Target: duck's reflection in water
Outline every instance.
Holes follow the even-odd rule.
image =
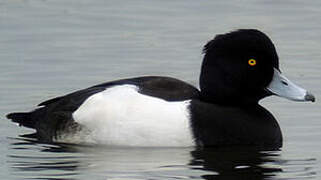
[[[22,177],[30,179],[86,179],[94,177],[98,178],[149,179],[173,179],[177,178],[190,179],[257,179],[271,179],[282,171],[280,167],[280,151],[266,151],[244,148],[215,149],[183,148],[125,148],[90,146],[85,146],[65,144],[44,144],[31,140],[14,139],[11,145],[11,150],[8,156],[8,162],[15,177]]]
[[[283,170],[275,164],[276,160],[280,155],[280,151],[262,151],[257,149],[249,148],[229,148],[219,149],[207,148],[205,149],[197,149],[191,152],[193,159],[190,164],[193,168],[197,169],[199,168],[208,171],[208,174],[201,175],[205,179],[222,179],[226,180],[237,179],[237,180],[244,179],[248,180],[255,179],[259,180],[262,179],[270,179],[278,173]]]
[[[11,143],[11,153],[7,155],[8,161],[7,161],[11,168],[11,174],[15,177],[19,178],[36,179],[56,179],[67,180],[74,179],[79,173],[80,168],[86,166],[79,156],[75,153],[77,150],[69,147],[57,144],[43,144],[35,140],[23,139],[13,139],[14,143]]]

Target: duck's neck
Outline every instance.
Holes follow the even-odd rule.
[[[232,95],[228,94],[223,91],[221,92],[217,92],[217,91],[209,93],[202,91],[201,90],[200,96],[200,100],[204,102],[220,105],[224,106],[241,107],[246,107],[257,106],[258,104],[259,99],[251,97],[249,97],[238,95]]]

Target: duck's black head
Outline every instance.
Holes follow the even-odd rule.
[[[275,91],[268,90],[276,73],[280,73],[278,56],[274,45],[268,36],[262,32],[254,29],[241,29],[230,33],[217,35],[214,39],[210,41],[205,45],[204,50],[205,55],[203,61],[200,78],[200,82],[201,96],[202,100],[219,104],[234,105],[257,104],[260,99],[273,94],[279,94]],[[292,82],[282,82],[281,79],[276,85],[290,83]],[[299,96],[306,96],[307,92],[303,95],[303,91]],[[286,97],[290,99],[301,100],[292,97]],[[310,99],[301,99],[304,100],[312,100]],[[283,89],[283,87],[277,87]]]

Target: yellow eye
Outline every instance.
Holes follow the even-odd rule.
[[[256,64],[256,60],[254,59],[250,59],[249,58],[248,63],[250,66],[255,66]]]

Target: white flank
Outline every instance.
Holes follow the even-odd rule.
[[[158,98],[140,94],[137,87],[133,85],[121,85],[114,86],[91,96],[73,113],[73,117],[76,122],[82,125],[88,130],[76,134],[80,135],[77,140],[73,139],[78,142],[79,138],[88,143],[94,143],[119,146],[171,146],[180,147],[193,146],[194,143],[190,126],[188,108],[190,101],[176,102],[169,102]]]

